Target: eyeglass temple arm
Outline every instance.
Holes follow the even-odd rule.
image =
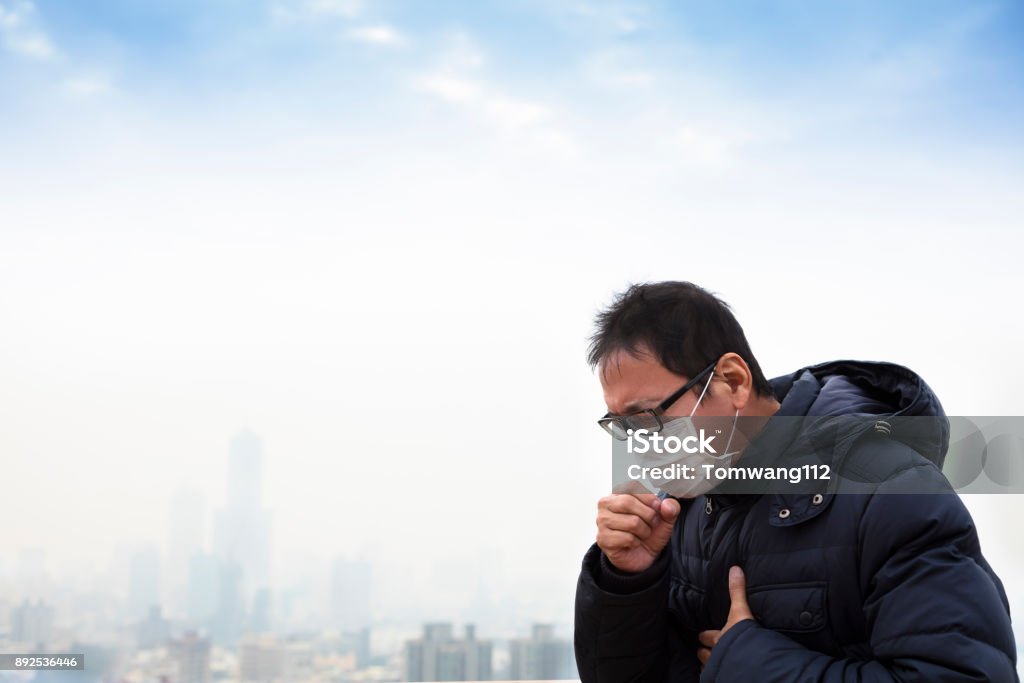
[[[695,386],[697,382],[709,372],[713,372],[717,364],[717,359],[696,375],[693,376],[684,386],[661,402],[653,411],[658,415],[663,414],[665,410],[679,399],[688,391]]]

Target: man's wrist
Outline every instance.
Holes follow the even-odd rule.
[[[615,594],[627,594],[639,592],[657,583],[667,570],[669,562],[669,556],[667,548],[660,553],[651,566],[639,572],[629,572],[616,568],[604,553],[600,554],[600,568],[597,583],[603,589]]]

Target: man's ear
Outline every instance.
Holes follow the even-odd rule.
[[[717,372],[726,382],[729,388],[729,398],[735,410],[742,410],[748,403],[753,392],[753,383],[752,374],[748,366],[741,356],[733,352],[729,352],[722,356],[716,368]]]

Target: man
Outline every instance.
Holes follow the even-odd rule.
[[[855,482],[836,476],[812,490],[734,493],[712,480],[679,496],[632,493],[611,494],[598,502],[597,541],[586,554],[577,587],[575,647],[582,683],[639,681],[694,682],[888,681],[917,682],[1017,681],[1016,652],[1004,588],[982,555],[972,519],[939,470],[950,434],[940,403],[920,376],[892,364],[841,361],[809,367],[767,382],[739,325],[724,302],[689,282],[665,282],[631,287],[598,317],[588,360],[598,368],[608,412],[602,425],[620,435],[644,418],[662,423],[675,416],[739,416],[731,450],[741,450],[737,465],[759,460],[797,465],[821,461],[837,472],[856,473]],[[891,425],[902,418],[927,418],[902,436]],[[798,433],[789,426],[793,421],[803,422]]]

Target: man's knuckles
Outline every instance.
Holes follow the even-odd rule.
[[[601,529],[597,535],[597,544],[604,550],[629,550],[637,546],[639,541],[636,537],[629,533],[608,529]]]

